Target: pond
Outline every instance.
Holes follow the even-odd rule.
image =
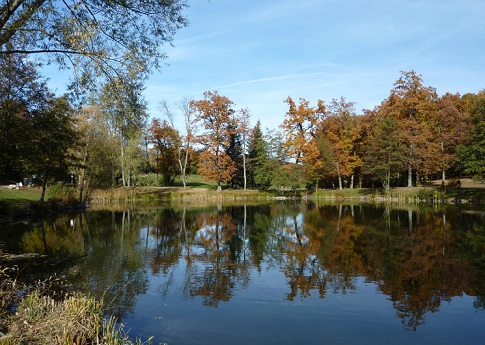
[[[186,205],[118,210],[93,210],[80,214],[0,225],[0,244],[11,253],[33,252],[48,255],[50,263],[43,274],[52,274],[52,267],[75,287],[105,300],[110,312],[119,317],[132,337],[144,339],[154,336],[154,344],[335,344],[485,344],[485,211],[472,211],[459,208],[392,208],[383,206],[277,202],[257,205],[206,206]]]

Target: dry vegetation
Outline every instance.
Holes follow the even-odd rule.
[[[35,284],[37,288],[33,289],[33,284],[24,284],[16,279],[14,268],[0,268],[0,345],[42,345],[46,344],[61,345],[85,345],[89,344],[108,345],[118,345],[151,344],[151,338],[145,342],[130,340],[127,334],[113,317],[105,318],[103,311],[103,302],[96,300],[92,297],[77,293],[60,295],[49,293],[52,283],[58,283],[58,279],[51,279]]]

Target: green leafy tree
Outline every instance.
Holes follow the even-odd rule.
[[[90,106],[83,108],[76,112],[75,126],[79,136],[77,144],[72,150],[72,154],[75,158],[73,166],[73,171],[78,175],[78,202],[84,205],[92,188],[101,187],[108,187],[113,185],[115,172],[118,170],[117,149],[118,144],[114,137],[110,133],[105,114],[97,106]]]
[[[244,187],[244,167],[245,161],[243,147],[243,140],[241,130],[235,124],[233,132],[230,136],[230,143],[226,150],[227,155],[230,157],[235,164],[236,170],[233,177],[229,182],[232,187]]]
[[[269,159],[263,162],[262,169],[259,169],[256,177],[256,181],[265,181],[269,178],[272,185],[279,189],[294,186],[299,182],[300,173],[299,172],[296,165],[291,161],[291,157],[285,144],[285,136],[281,131],[275,130],[268,130],[265,135],[265,138],[267,153]]]
[[[73,1],[49,0],[11,0],[3,2],[0,8],[0,54],[26,53],[31,54],[41,54],[47,57],[48,61],[55,61],[63,68],[72,66],[77,80],[85,84],[93,81],[97,76],[104,75],[112,78],[133,68],[142,73],[149,71],[153,67],[158,67],[165,55],[160,48],[163,44],[171,42],[176,31],[188,24],[181,12],[187,5],[185,0],[160,1],[156,0],[122,1],[77,0]]]
[[[39,111],[46,108],[49,101],[53,96],[49,91],[46,85],[46,81],[40,75],[37,70],[38,66],[31,62],[28,62],[23,55],[0,55],[0,180],[5,181],[14,181],[18,182],[22,175],[23,168],[22,162],[26,160],[26,156],[29,152],[28,141],[30,126],[30,120],[34,111]]]
[[[112,133],[118,138],[119,144],[119,156],[123,186],[131,186],[132,182],[131,178],[135,172],[133,170],[134,166],[139,164],[133,161],[136,153],[132,150],[138,150],[137,145],[142,146],[142,131],[145,127],[146,121],[148,116],[146,110],[146,103],[143,98],[142,92],[144,88],[138,76],[132,75],[132,78],[124,78],[120,76],[117,80],[105,84],[101,92],[94,102],[99,104],[102,111],[106,114]],[[126,155],[127,148],[134,154],[131,158]],[[140,156],[144,155],[140,152]]]
[[[42,185],[42,193],[40,199],[41,204],[44,200],[46,188],[48,181],[52,179],[65,177],[69,171],[69,158],[70,149],[75,143],[77,135],[73,125],[72,109],[65,96],[50,101],[47,108],[34,111],[33,116],[30,122],[29,141],[29,154],[24,163],[26,171],[32,174],[40,174]]]
[[[333,147],[326,137],[323,132],[319,132],[315,138],[316,144],[319,154],[319,159],[322,163],[318,168],[315,181],[315,188],[319,188],[318,187],[321,181],[325,181],[325,179],[330,178],[335,175],[336,165],[336,158],[333,151]]]
[[[485,92],[481,91],[477,96],[472,97],[471,104],[471,117],[472,125],[471,134],[466,145],[461,145],[457,148],[458,160],[464,172],[471,175],[477,179],[483,179],[485,175]]]
[[[261,127],[261,123],[259,120],[251,131],[249,136],[248,155],[248,176],[249,184],[251,189],[268,189],[271,185],[271,170],[269,167],[269,163],[270,159],[268,153],[268,148]]]
[[[382,183],[386,192],[389,191],[391,179],[395,177],[402,169],[406,160],[406,147],[400,132],[398,124],[395,118],[389,116],[380,119],[376,125],[375,133],[368,146],[364,165],[364,171],[379,179]]]

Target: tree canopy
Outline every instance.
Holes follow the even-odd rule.
[[[187,20],[182,14],[182,10],[187,7],[186,0],[129,0],[123,1],[111,0],[107,1],[95,0],[3,0],[0,9],[0,54],[26,53],[31,54],[44,54],[48,61],[55,61],[63,68],[73,67],[76,80],[86,85],[99,76],[111,76],[122,74],[128,70],[134,70],[138,73],[145,73],[158,66],[166,55],[159,49],[163,44],[172,42],[176,30],[187,25]]]

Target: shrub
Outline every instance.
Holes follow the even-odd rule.
[[[77,200],[77,191],[75,188],[71,187],[64,186],[62,183],[56,183],[48,188],[47,193],[48,197],[50,198],[54,198],[62,200],[63,202],[67,204],[71,204],[72,202]]]
[[[132,178],[133,182],[134,185],[139,186],[162,186],[163,184],[163,177],[162,175],[152,174],[148,174],[146,175],[139,175]]]

